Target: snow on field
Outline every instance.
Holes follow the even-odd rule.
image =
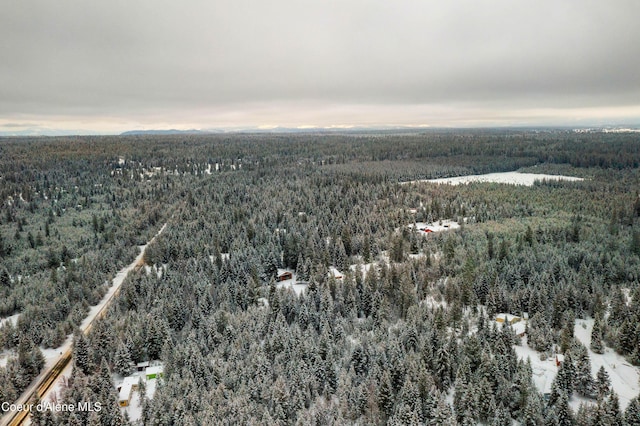
[[[532,368],[533,381],[539,391],[544,394],[550,393],[552,383],[557,373],[558,368],[554,357],[547,358],[543,360],[540,359],[540,353],[529,347],[527,343],[527,338],[526,336],[522,338],[522,345],[518,345],[514,346],[516,352],[519,358],[523,360],[530,359]]]
[[[410,253],[408,256],[409,259],[416,260],[422,259],[427,257],[425,253],[424,252],[420,252],[418,253]]]
[[[430,308],[446,308],[447,306],[447,302],[443,299],[441,298],[437,299],[433,296],[432,295],[428,295],[423,299],[419,302],[421,306],[424,305],[428,306]]]
[[[143,409],[141,399],[140,390],[133,390],[131,393],[131,397],[129,401],[129,405],[125,407],[121,407],[121,413],[127,413],[128,417],[132,424],[141,424],[142,410]],[[145,394],[148,399],[153,399],[156,390],[158,379],[147,379],[144,372],[135,372],[132,377],[137,378],[136,383],[140,380],[144,383],[145,389]],[[122,383],[122,377],[119,382]]]
[[[361,264],[354,264],[349,266],[350,270],[355,273],[358,267],[359,266],[360,266],[360,270],[362,273],[362,280],[366,279],[367,274],[372,267],[378,268],[380,266],[376,263],[368,263],[364,264],[360,263]]]
[[[19,313],[8,317],[0,319],[0,326],[4,325],[6,323],[11,322],[13,326],[16,326],[20,313]]]
[[[308,282],[302,282],[298,283],[296,275],[293,271],[288,271],[292,273],[292,278],[287,280],[280,281],[276,283],[276,288],[288,288],[292,289],[297,296],[301,296],[299,295],[307,288]]]
[[[445,178],[421,180],[408,182],[408,183],[421,182],[426,182],[452,185],[467,184],[473,182],[488,182],[510,184],[516,185],[533,186],[535,181],[550,180],[581,181],[583,178],[559,175],[538,174],[513,172],[504,172],[500,173],[493,173],[478,175],[471,175]]]
[[[639,377],[639,369],[631,365],[621,356],[612,349],[607,347],[604,354],[597,354],[588,349],[591,363],[592,375],[595,379],[598,370],[603,366],[610,378],[612,386],[619,398],[620,406],[622,410],[626,409],[631,399],[639,395],[640,390]],[[555,355],[541,361],[540,353],[529,347],[525,336],[522,340],[522,345],[516,345],[515,350],[519,358],[525,360],[529,357],[531,361],[534,383],[539,391],[543,393],[549,393],[558,368],[555,361]],[[578,319],[576,323],[573,335],[589,349],[591,331],[593,327],[593,319],[584,320]],[[578,397],[574,395],[569,402],[574,412],[582,402],[595,403],[594,401]]]
[[[609,375],[613,388],[619,397],[621,409],[626,408],[630,400],[637,396],[640,391],[640,385],[639,381],[640,373],[639,369],[628,363],[626,359],[617,353],[611,348],[605,347],[605,354],[597,354],[589,349],[593,378],[602,365]],[[582,320],[578,318],[574,330],[574,335],[579,340],[588,348],[589,348],[591,332],[593,327],[593,319]]]
[[[10,355],[14,354],[14,352],[12,351],[5,351],[7,350],[0,352],[0,367],[2,368],[6,367]]]
[[[167,264],[162,264],[159,268],[158,266],[154,264],[153,266],[145,265],[144,266],[145,271],[147,275],[149,275],[153,272],[156,276],[158,279],[162,278],[163,273],[166,272],[167,268]]]
[[[333,266],[330,266],[329,268],[328,275],[329,277],[333,277],[337,280],[341,280],[345,277],[344,276],[338,269]]]
[[[448,219],[435,222],[428,223],[424,222],[420,222],[414,223],[418,231],[426,235],[433,232],[440,232],[452,230],[460,228],[460,223]],[[411,230],[414,226],[414,224],[410,224],[409,227]]]

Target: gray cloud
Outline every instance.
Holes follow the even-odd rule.
[[[428,0],[344,0],[340,1],[276,0],[265,2],[244,0],[136,1],[26,0],[5,5],[0,20],[0,118],[11,122],[49,117],[103,117],[175,123],[175,118],[193,113],[206,122],[207,117],[234,116],[233,111],[254,109],[254,115],[235,114],[235,120],[246,120],[248,124],[260,124],[263,118],[287,124],[287,116],[308,107],[307,120],[313,121],[314,111],[328,124],[340,121],[329,112],[364,105],[370,117],[377,117],[375,106],[392,115],[394,111],[422,110],[413,120],[428,111],[465,107],[466,111],[481,110],[490,115],[511,109],[556,109],[637,107],[640,103],[640,31],[636,22],[640,7],[636,0],[596,1]]]

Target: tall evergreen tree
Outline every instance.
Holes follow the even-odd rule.
[[[603,335],[601,321],[600,316],[597,315],[594,320],[593,328],[591,334],[591,340],[590,347],[592,351],[598,354],[604,354],[604,346],[602,341]]]
[[[601,398],[609,392],[611,384],[611,382],[608,374],[604,368],[604,366],[601,366],[597,373],[596,378],[596,386],[598,394],[599,399]]]
[[[625,411],[624,415],[624,419],[625,425],[630,426],[640,426],[640,400],[638,397],[634,397],[629,403]]]
[[[93,369],[92,357],[90,351],[89,343],[84,335],[81,331],[77,330],[74,334],[73,349],[73,358],[74,366],[85,374],[90,374]]]

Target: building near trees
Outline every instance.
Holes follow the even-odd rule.
[[[134,376],[129,376],[124,378],[123,382],[121,384],[118,388],[119,393],[118,402],[121,407],[125,407],[129,406],[129,405],[133,391],[138,390],[138,384],[139,378]]]
[[[149,380],[163,377],[163,366],[161,365],[153,365],[155,366],[150,366],[146,368],[145,373],[146,379]]]

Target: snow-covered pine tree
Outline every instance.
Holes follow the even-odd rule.
[[[586,347],[580,342],[575,339],[571,349],[575,363],[574,388],[579,395],[587,397],[593,397],[595,393],[594,381],[591,372],[591,367],[590,358]]]
[[[598,354],[604,354],[604,345],[602,340],[603,336],[601,321],[600,315],[597,315],[594,320],[593,328],[591,334],[591,340],[590,347],[592,351]]]
[[[626,426],[640,426],[640,398],[635,396],[629,403],[625,411],[624,416],[624,421]]]
[[[114,369],[117,373],[121,375],[126,376],[130,373],[133,363],[129,351],[124,343],[120,341],[117,347],[114,360]]]
[[[608,374],[604,368],[604,366],[601,366],[597,373],[596,378],[596,387],[598,394],[598,398],[600,399],[608,393],[610,389],[611,383],[610,379]]]

